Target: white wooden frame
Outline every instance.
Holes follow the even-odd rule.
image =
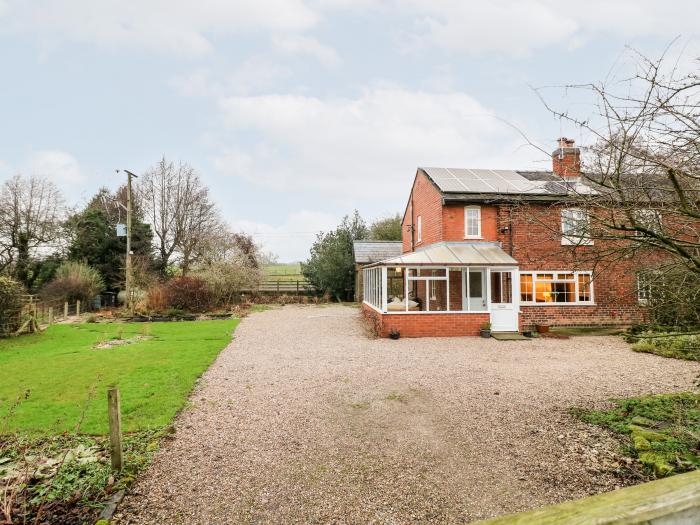
[[[526,301],[520,300],[520,304],[527,306],[595,306],[594,284],[594,280],[592,276],[593,272],[589,271],[557,270],[531,270],[526,271],[520,271],[518,275],[533,275],[532,283],[533,287],[533,301]],[[573,302],[537,302],[534,300],[536,296],[536,274],[574,274],[575,291],[574,291],[577,301]],[[590,276],[590,301],[578,301],[579,293],[579,281],[578,276],[582,274]],[[551,280],[541,281],[544,282],[572,282],[570,281],[555,278]],[[518,288],[518,297],[520,297],[520,285]]]
[[[465,205],[464,208],[464,239],[482,239],[482,213],[481,206],[477,205]],[[467,213],[471,210],[475,210],[478,212],[477,227],[478,230],[476,234],[469,234],[467,230],[468,226]]]

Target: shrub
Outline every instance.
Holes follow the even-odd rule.
[[[146,294],[145,301],[137,306],[139,310],[145,310],[149,312],[165,312],[168,308],[167,286],[163,284],[159,284],[149,288]]]
[[[638,352],[651,353],[667,357],[696,361],[700,361],[700,335],[695,334],[669,333],[661,334],[653,332],[642,332],[636,336],[636,342],[632,345],[632,349]]]
[[[62,264],[56,271],[54,279],[47,285],[43,289],[41,293],[43,298],[72,302],[79,300],[86,304],[90,301],[104,289],[104,283],[98,271],[91,267],[83,263],[73,261],[69,261]]]
[[[7,277],[0,276],[0,337],[6,336],[15,332],[19,327],[21,307],[22,307],[22,296],[24,290],[21,284]]]
[[[256,290],[264,278],[264,272],[259,268],[252,266],[242,257],[238,257],[232,260],[218,261],[213,263],[209,266],[198,271],[198,276],[205,280],[212,291],[214,300],[218,306],[228,306],[237,301],[243,291]]]
[[[195,312],[202,312],[207,310],[213,305],[213,294],[207,283],[201,278],[189,276],[180,276],[172,279],[167,283],[167,290],[166,295],[169,308],[174,308],[186,311]]]

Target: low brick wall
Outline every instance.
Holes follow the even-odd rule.
[[[644,309],[637,306],[623,305],[607,307],[597,306],[576,306],[572,305],[564,306],[553,306],[521,305],[521,321],[524,326],[543,324],[554,326],[622,326],[636,324],[644,321]]]
[[[382,314],[366,304],[362,304],[363,315],[372,326],[378,335],[382,337],[388,337],[389,333],[394,329],[398,331],[402,337],[429,337],[452,336],[478,336],[482,325],[490,320],[490,313],[448,313],[432,314],[428,313],[412,314]]]

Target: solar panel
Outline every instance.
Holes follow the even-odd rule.
[[[444,193],[491,193],[514,194],[553,194],[552,188],[538,181],[529,180],[515,171],[509,170],[500,170],[453,168],[422,168],[433,180]]]

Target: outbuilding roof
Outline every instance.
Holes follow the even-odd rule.
[[[353,250],[356,264],[371,264],[386,259],[398,256],[402,253],[402,241],[363,241],[353,241]]]
[[[384,266],[443,266],[447,265],[464,266],[515,266],[519,263],[501,248],[500,243],[484,242],[440,242],[412,252],[378,262],[377,264]]]

